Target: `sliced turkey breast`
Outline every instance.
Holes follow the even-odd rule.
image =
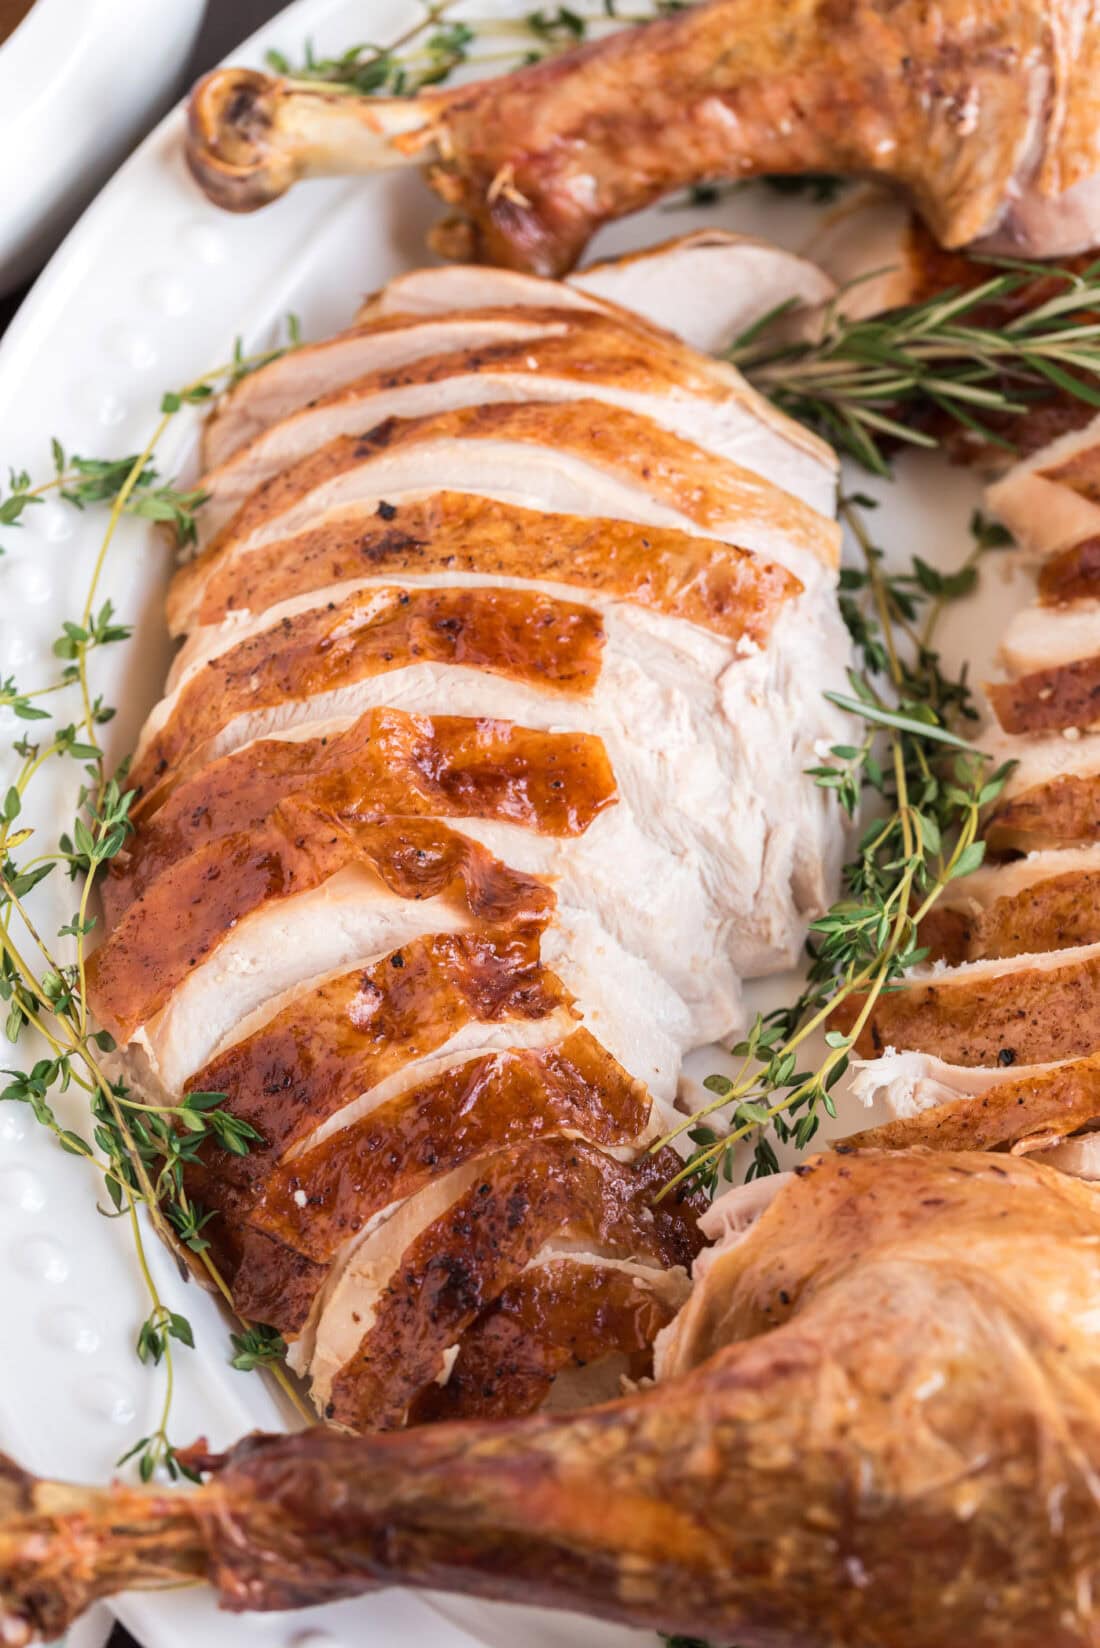
[[[169,867],[125,913],[89,964],[98,1015],[121,1042],[165,1007],[186,979],[215,995],[237,973],[248,1001],[234,1004],[239,1018],[269,996],[300,980],[398,945],[407,937],[474,920],[491,925],[544,921],[554,902],[549,888],[495,861],[474,842],[435,820],[342,820],[291,797],[261,826],[219,839]],[[268,978],[261,963],[267,941],[297,944],[294,954],[280,955]],[[224,1031],[209,1037],[211,1021],[192,1027],[214,1047]],[[294,929],[298,922],[319,929],[300,942]],[[280,911],[290,906],[289,930],[280,932]],[[284,981],[274,975],[283,967],[291,973]],[[211,978],[206,957],[218,962]],[[321,959],[309,966],[311,948]]]
[[[608,300],[478,271],[445,271],[389,289],[366,320],[331,342],[292,352],[237,385],[212,424],[208,544],[172,583],[172,629],[187,636],[132,766],[135,833],[112,863],[88,988],[127,1082],[168,1106],[185,1090],[212,1092],[259,1136],[242,1158],[206,1139],[186,1170],[188,1194],[211,1214],[210,1243],[237,1312],[282,1331],[326,1415],[356,1429],[597,1399],[650,1370],[649,1345],[679,1300],[699,1242],[697,1194],[655,1200],[681,1157],[645,1148],[665,1132],[685,1051],[742,1027],[741,976],[788,965],[831,893],[843,842],[834,803],[804,772],[845,729],[821,688],[842,683],[848,645],[834,602],[837,526],[786,488],[794,476],[832,509],[833,456],[764,405],[737,375]],[[734,245],[704,238],[622,272],[643,310],[678,267],[734,268]],[[730,450],[784,472],[782,486],[722,454]],[[432,290],[465,293],[466,312],[433,308]]]
[[[1006,665],[1014,674],[1021,675],[1053,669],[1100,655],[1100,601],[1087,600],[1059,606],[1037,605],[1021,609],[1010,623],[1001,642],[1000,653]]]
[[[930,949],[931,959],[954,964],[1062,949],[1100,942],[1100,846],[1035,853],[1014,863],[987,867],[953,884],[921,926],[920,943]]]
[[[551,1023],[529,1023],[510,1046],[499,1029],[496,1046],[467,1048],[461,1055],[436,1055],[396,1074],[330,1118],[320,1142],[302,1141],[294,1156],[267,1162],[267,1172],[233,1184],[210,1162],[190,1163],[184,1170],[187,1193],[218,1216],[209,1237],[218,1268],[235,1291],[268,1290],[280,1265],[296,1281],[276,1325],[294,1334],[303,1326],[331,1265],[352,1241],[379,1228],[401,1208],[411,1215],[424,1197],[430,1210],[437,1181],[473,1163],[488,1162],[503,1149],[552,1138],[584,1140],[628,1164],[656,1132],[645,1086],[630,1079],[590,1034],[574,1027],[555,1040]]]
[[[1082,776],[1069,774],[1056,777],[1010,796],[998,803],[987,824],[985,834],[988,850],[999,853],[1028,853],[1051,848],[1092,845],[1100,836],[1100,773],[1095,772]]]
[[[449,263],[406,271],[364,299],[355,316],[356,325],[394,317],[438,316],[478,308],[558,308],[600,312],[605,306],[567,280],[561,282],[493,265]]]
[[[853,191],[827,212],[805,247],[805,255],[830,278],[839,294],[838,307],[853,318],[875,315],[916,301],[923,293],[922,265],[914,254],[914,215],[909,203],[891,191],[872,185]]]
[[[1049,557],[1040,567],[1038,575],[1038,589],[1040,601],[1046,606],[1059,606],[1066,603],[1100,600],[1100,536],[1093,535],[1082,538]]]
[[[738,1025],[740,1013],[739,977],[747,962],[789,951],[797,941],[791,924],[789,888],[780,882],[755,910],[748,884],[761,871],[763,825],[754,819],[754,835],[727,855],[719,856],[718,843],[682,824],[676,853],[667,842],[673,831],[646,828],[646,814],[619,802],[585,828],[583,839],[557,839],[527,827],[469,817],[441,839],[485,846],[483,861],[506,863],[523,885],[552,884],[560,904],[588,911],[611,940],[640,959],[679,996],[688,1017],[688,1040],[703,1041],[727,1034]],[[116,970],[114,940],[108,940],[95,978],[104,1000],[131,1000],[148,975],[135,978],[132,922],[155,927],[170,919],[193,872],[206,878],[217,865],[218,919],[230,926],[263,907],[255,901],[254,851],[240,860],[238,846],[246,831],[235,830],[216,843],[208,832],[197,849],[182,836],[178,850],[190,855],[167,864],[120,921],[122,974]],[[311,807],[351,842],[364,834],[359,820],[335,809],[315,807],[307,791],[297,790],[291,799],[295,819]],[[196,916],[189,924],[189,935],[203,954],[213,954],[223,938],[212,922]],[[170,993],[184,979],[186,957],[161,954],[160,987]],[[248,824],[260,853],[274,857],[276,837],[261,818]],[[705,880],[698,875],[697,860],[709,845],[714,874]],[[304,869],[294,885],[308,888],[314,872]],[[421,828],[416,839],[431,843],[433,832]],[[644,902],[635,895],[639,886],[648,888]]]
[[[232,454],[285,416],[371,373],[393,371],[423,357],[447,353],[455,349],[477,349],[501,343],[523,342],[564,333],[570,310],[548,306],[545,310],[486,309],[478,305],[478,313],[455,313],[422,319],[394,316],[356,327],[320,342],[297,347],[242,377],[223,395],[202,428],[202,466],[209,471],[228,460]]]
[[[264,481],[340,436],[363,434],[391,417],[414,418],[458,408],[504,402],[598,400],[648,418],[658,426],[716,456],[749,467],[821,512],[832,508],[837,473],[832,453],[801,427],[790,423],[747,387],[732,369],[685,350],[678,351],[596,315],[574,315],[567,334],[514,343],[464,348],[411,362],[404,368],[368,374],[273,425],[200,480],[207,498],[199,517],[200,541],[207,542]]]
[[[691,1290],[683,1268],[661,1269],[605,1254],[558,1253],[550,1242],[462,1335],[447,1373],[424,1387],[410,1407],[409,1422],[513,1416],[543,1408],[550,1413],[591,1405],[618,1396],[624,1376],[634,1381],[651,1373],[653,1341],[683,1307]]]
[[[464,1162],[543,1136],[579,1137],[603,1147],[635,1146],[652,1135],[649,1097],[643,1085],[632,1081],[586,1030],[576,1028],[566,1040],[541,1046],[481,1050],[441,1070],[428,1071],[393,1096],[379,1095],[356,1114],[342,1113],[336,1125],[268,1174],[262,1194],[248,1211],[248,1221],[318,1262],[328,1261],[378,1214]]]
[[[693,347],[709,354],[721,354],[751,327],[783,303],[801,310],[814,310],[836,295],[836,283],[816,264],[762,240],[708,228],[631,254],[594,263],[570,276],[569,285],[635,313],[675,333]],[[684,293],[691,293],[691,303],[684,304]]]
[[[1061,666],[1036,670],[1007,683],[988,683],[986,691],[1002,729],[1009,734],[1047,734],[1060,731],[1089,729],[1100,723],[1100,653]]]
[[[95,987],[104,1004],[97,1015],[104,1021],[115,1005],[137,1021],[128,1033],[119,1022],[120,1038],[133,1043],[156,1082],[175,1092],[209,1062],[237,1025],[296,987],[354,965],[369,965],[388,952],[401,953],[411,940],[443,930],[486,933],[434,899],[397,897],[359,866],[342,871],[290,898],[270,900],[236,918],[235,928],[200,933],[207,958],[170,955],[148,969],[158,990],[146,989],[121,942],[97,973]],[[623,1066],[663,1097],[671,1099],[683,1050],[698,1039],[690,1012],[668,981],[641,957],[617,942],[590,912],[559,905],[541,946],[544,960],[580,1004],[584,1023]],[[140,923],[145,908],[140,900],[131,914]],[[736,1024],[740,1015],[731,1001],[726,1008]],[[736,977],[727,960],[725,977],[732,984]],[[502,932],[507,943],[514,928]]]
[[[1100,415],[1083,428],[1067,432],[1017,464],[986,491],[986,502],[1023,547],[1044,556],[1100,534]]]
[[[982,1095],[1008,1081],[1031,1082],[1069,1061],[1051,1061],[1047,1063],[973,1066],[952,1063],[931,1053],[887,1047],[879,1057],[853,1060],[851,1095],[868,1107],[881,1100],[893,1116],[904,1119],[959,1099]]]
[[[344,437],[295,465],[259,491],[212,541],[208,551],[183,567],[173,582],[168,618],[175,634],[189,627],[211,572],[234,557],[318,526],[318,516],[356,504],[384,519],[406,493],[419,497],[442,489],[474,493],[535,510],[608,517],[711,534],[767,556],[809,583],[839,560],[838,526],[745,469],[712,458],[645,419],[589,400],[562,405],[536,403],[474,407],[428,418],[391,422],[359,438]]]
[[[576,307],[612,308],[636,315],[706,353],[721,353],[741,334],[781,303],[792,302],[804,308],[814,308],[833,297],[836,285],[819,266],[767,242],[721,230],[705,228],[626,256],[594,262],[560,283],[506,269],[456,264],[414,271],[396,278],[367,301],[356,318],[361,321],[396,315],[439,314],[491,305],[543,307],[565,298]],[[683,294],[691,291],[693,302],[685,306]]]
[[[200,847],[263,824],[277,807],[296,797],[333,815],[363,821],[400,817],[497,818],[551,835],[578,836],[617,798],[616,782],[602,740],[588,734],[534,730],[486,717],[412,715],[390,706],[366,709],[357,719],[311,726],[305,717],[280,738],[249,742],[176,786],[152,819],[138,809],[146,824],[114,860],[103,890],[104,909],[112,925],[164,870]]]
[[[880,997],[856,1044],[857,1053],[866,1059],[891,1048],[935,1054],[946,1062],[972,1066],[1039,1064],[1079,1057],[1096,1050],[1100,1035],[1100,943],[1078,948],[967,964],[938,973],[911,978],[903,987]],[[837,1028],[850,1029],[862,1004],[856,996],[843,1002],[833,1016]]]
[[[841,674],[826,637],[793,609],[774,645],[743,654],[696,627],[631,608],[608,608],[600,677],[590,694],[565,701],[552,679],[539,687],[457,665],[406,664],[396,655],[383,673],[354,678],[371,663],[339,603],[323,603],[319,616],[352,647],[343,666],[338,645],[321,655],[322,674],[301,665],[294,619],[274,611],[255,625],[256,642],[237,642],[220,674],[216,657],[195,668],[151,719],[132,777],[136,784],[151,782],[162,767],[186,773],[187,738],[199,742],[202,760],[229,754],[255,738],[277,739],[290,721],[297,735],[314,730],[310,750],[260,746],[257,769],[280,787],[259,790],[245,750],[242,771],[248,776],[248,813],[226,802],[234,769],[212,768],[120,862],[107,891],[111,901],[121,879],[132,882],[139,859],[162,866],[177,817],[195,812],[209,841],[209,815],[216,810],[226,829],[246,826],[309,770],[314,804],[345,806],[323,773],[350,761],[356,772],[361,735],[342,731],[350,720],[381,704],[435,716],[444,705],[466,716],[497,718],[507,706],[531,729],[554,727],[566,715],[578,732],[601,739],[617,777],[620,807],[582,851],[547,854],[532,843],[512,841],[507,850],[542,875],[566,876],[579,897],[587,875],[594,898],[608,888],[605,923],[621,888],[632,911],[625,877],[648,884],[653,844],[676,859],[655,872],[669,893],[695,876],[694,863],[706,862],[708,895],[729,917],[722,934],[736,965],[753,971],[790,963],[798,949],[798,911],[820,907],[835,855],[826,844],[830,819],[821,792],[799,781],[819,739],[841,731],[819,694],[821,683]],[[572,811],[587,822],[608,792],[583,744],[556,754],[558,790],[540,802],[577,795]],[[783,771],[799,805],[773,817],[758,799],[768,774]],[[703,935],[714,932],[714,919],[689,898]],[[438,785],[415,796],[413,811],[431,809]],[[461,811],[478,810],[477,791],[466,786]],[[376,757],[400,770],[402,758],[383,747]],[[697,948],[686,935],[679,942],[694,967]],[[493,802],[488,814],[507,824],[510,814]],[[287,696],[294,686],[315,695],[299,702]],[[240,684],[237,698],[222,690],[233,679]],[[176,852],[196,844],[181,835]],[[319,751],[316,739],[339,739]]]
[[[1100,738],[1071,726],[1057,733],[1027,737],[1008,737],[994,728],[981,741],[995,762],[1011,760],[1017,764],[1009,776],[1002,796],[995,804],[986,825],[986,841],[991,853],[1029,852],[1051,848],[1089,845],[1100,836]]]
[[[232,622],[212,638],[150,717],[137,752],[134,786],[148,790],[168,776],[183,777],[198,764],[274,728],[307,718],[294,713],[300,704],[311,703],[308,719],[325,720],[358,708],[353,689],[405,668],[458,668],[530,685],[538,683],[555,698],[560,715],[569,700],[591,698],[602,677],[614,671],[620,647],[616,615],[530,587],[505,587],[499,583],[407,585],[363,581],[274,609],[247,628]],[[245,723],[235,739],[217,740],[217,735],[241,717]]]
[[[922,1107],[891,1122],[847,1138],[842,1148],[904,1149],[918,1147],[950,1150],[969,1149],[985,1151],[1009,1148],[1015,1155],[1042,1151],[1100,1118],[1100,1055],[1078,1059],[1028,1073],[1008,1072],[975,1092]]]
[[[322,1296],[312,1331],[304,1335],[295,1360],[308,1367],[314,1399],[337,1421],[366,1429],[398,1423],[417,1392],[442,1372],[444,1355],[492,1299],[518,1278],[549,1238],[564,1234],[612,1248],[628,1259],[651,1258],[664,1265],[690,1262],[699,1243],[692,1225],[673,1198],[655,1204],[651,1198],[669,1173],[669,1162],[647,1157],[628,1167],[581,1143],[549,1140],[499,1153],[492,1161],[440,1178],[355,1246]],[[460,1286],[440,1262],[452,1242],[456,1223],[466,1234]]]
[[[366,1094],[385,1092],[390,1098],[433,1060],[462,1060],[475,1047],[522,1045],[562,1040],[580,1022],[570,994],[540,960],[537,932],[529,929],[509,937],[467,931],[435,933],[415,938],[353,970],[317,977],[265,1002],[258,1012],[235,1023],[210,1060],[190,1080],[194,1091],[224,1091],[230,1111],[256,1129],[261,1139],[245,1157],[214,1148],[205,1158],[207,1171],[245,1191],[260,1188],[271,1163],[324,1138],[326,1125]]]
[[[318,526],[289,539],[272,541],[238,559],[226,557],[207,575],[194,621],[201,631],[233,615],[242,618],[333,585],[349,584],[366,575],[428,575],[451,571],[550,582],[636,603],[671,617],[681,617],[729,637],[764,644],[777,609],[802,587],[791,573],[742,548],[714,539],[625,520],[544,512],[466,493],[438,492],[375,507],[353,506],[321,516]],[[192,659],[189,644],[172,667],[173,680]]]

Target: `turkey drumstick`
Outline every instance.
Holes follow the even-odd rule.
[[[486,260],[555,275],[571,267],[598,226],[699,179],[822,170],[879,176],[908,190],[941,244],[951,247],[980,242],[1036,256],[1064,255],[1100,240],[1100,92],[1100,33],[1084,0],[943,0],[937,6],[906,0],[887,6],[868,0],[708,0],[665,19],[623,31],[499,78],[402,99],[362,98],[233,69],[213,73],[192,96],[189,153],[192,169],[213,200],[244,211],[272,200],[300,176],[423,161],[434,188],[467,219],[476,252]]]
[[[1100,1198],[1092,1188],[1013,1156],[864,1152],[812,1160],[784,1185],[750,1232],[710,1252],[692,1297],[659,1346],[665,1379],[653,1389],[578,1416],[445,1425],[358,1439],[321,1431],[240,1443],[195,1493],[70,1489],[0,1469],[0,1641],[10,1646],[57,1632],[96,1596],[205,1576],[231,1609],[287,1608],[398,1583],[585,1610],[615,1620],[759,1648],[943,1648],[1075,1648],[1100,1642],[1095,1583],[1100,1565],[1100,1319]]]

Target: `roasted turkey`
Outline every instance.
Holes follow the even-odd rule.
[[[1041,1165],[1000,1155],[871,1151],[809,1160],[792,1176],[747,1187],[759,1219],[742,1234],[744,1190],[713,1206],[704,1223],[720,1244],[705,1255],[690,1302],[660,1340],[656,1387],[580,1415],[447,1425],[391,1436],[348,1438],[321,1431],[241,1442],[196,1492],[74,1488],[34,1481],[11,1467],[0,1483],[0,1640],[16,1648],[34,1635],[55,1636],[90,1601],[126,1588],[208,1580],[231,1609],[284,1609],[401,1583],[587,1611],[612,1620],[761,1648],[1096,1648],[1100,1541],[1100,1192]]]
[[[898,989],[880,998],[858,1044],[864,1060],[855,1088],[866,1100],[883,1097],[896,1120],[867,1136],[881,1143],[1037,1151],[1066,1170],[1100,1178],[1100,744],[1100,419],[1063,434],[1021,460],[987,490],[987,502],[1035,563],[1036,599],[1016,613],[1001,640],[1002,678],[986,684],[991,716],[982,743],[992,758],[1016,764],[985,828],[990,860],[976,872],[952,883],[921,931],[930,956]],[[856,1005],[845,1003],[837,1022],[851,1022]]]
[[[683,1053],[742,1024],[741,979],[793,963],[811,917],[828,902],[842,846],[838,815],[804,772],[840,726],[821,689],[842,684],[847,645],[836,611],[835,459],[826,447],[768,407],[738,376],[652,323],[686,257],[726,291],[715,326],[773,301],[748,279],[761,263],[805,289],[809,266],[726,237],[703,237],[596,273],[585,288],[455,267],[401,276],[338,338],[300,348],[239,381],[206,423],[199,554],[180,568],[168,596],[169,625],[183,644],[130,767],[136,827],[104,887],[105,938],[90,962],[90,996],[127,1079],[151,1097],[213,1091],[260,1135],[244,1157],[208,1144],[186,1178],[214,1258],[242,1317],[277,1328],[324,1415],[354,1430],[393,1426],[443,1413],[512,1413],[615,1394],[621,1374],[645,1374],[652,1340],[682,1302],[699,1242],[697,1195],[654,1200],[680,1158],[648,1149],[670,1126]],[[623,305],[641,287],[646,316]]]
[[[1087,0],[943,0],[934,6],[918,0],[769,0],[705,0],[658,21],[625,31],[499,78],[453,88],[432,87],[409,99],[358,98],[328,87],[281,81],[246,69],[214,71],[192,93],[189,153],[191,168],[212,199],[236,211],[270,202],[301,176],[368,171],[407,162],[425,163],[430,183],[461,214],[463,229],[446,237],[491,262],[553,275],[571,268],[600,224],[644,207],[672,189],[704,179],[820,171],[875,176],[908,191],[939,242],[1051,257],[1091,247],[1100,239],[1100,105],[1100,31]]]

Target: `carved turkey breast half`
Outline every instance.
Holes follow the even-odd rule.
[[[200,552],[176,574],[167,609],[182,646],[131,768],[136,829],[112,870],[90,983],[97,1016],[116,1038],[128,1078],[149,1094],[215,1093],[260,1136],[245,1157],[211,1148],[188,1168],[187,1194],[211,1216],[203,1229],[240,1315],[279,1330],[321,1413],[353,1429],[587,1402],[648,1371],[651,1341],[682,1303],[700,1237],[692,1198],[653,1200],[679,1159],[648,1147],[668,1129],[684,1052],[739,1028],[741,979],[790,966],[829,895],[842,847],[837,819],[804,770],[840,730],[822,688],[842,684],[848,645],[837,616],[833,453],[761,400],[737,374],[653,323],[661,307],[671,324],[682,260],[707,260],[717,290],[763,265],[732,237],[714,236],[601,268],[587,287],[451,266],[396,280],[340,337],[297,349],[239,381],[206,424]],[[807,265],[775,252],[757,309],[806,284]]]

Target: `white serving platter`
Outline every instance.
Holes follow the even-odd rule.
[[[139,449],[150,430],[161,395],[226,358],[237,334],[249,349],[266,347],[288,310],[300,315],[305,336],[320,336],[347,323],[361,294],[426,259],[423,237],[441,208],[414,173],[304,186],[258,216],[230,218],[207,204],[189,178],[182,161],[182,112],[168,117],[103,191],[55,256],[0,346],[0,464],[47,475],[51,435],[84,456],[116,456]],[[97,1180],[83,1162],[60,1152],[21,1106],[0,1107],[0,1445],[34,1471],[94,1481],[108,1477],[120,1452],[156,1424],[161,1375],[138,1365],[132,1346],[146,1306],[126,1229],[96,1213]],[[353,1644],[385,1648],[415,1639],[436,1648],[479,1642],[495,1648],[629,1648],[655,1639],[568,1615],[393,1593],[305,1613],[239,1618],[218,1614],[205,1592],[190,1591],[120,1600],[116,1611],[148,1648],[274,1648]],[[31,687],[54,677],[51,641],[82,602],[103,521],[51,503],[27,512],[25,527],[0,533],[0,671]],[[121,711],[110,728],[112,756],[122,757],[159,692],[169,650],[159,608],[168,568],[164,549],[140,523],[127,521],[113,546],[103,589],[137,636],[97,661],[96,687]],[[279,1428],[287,1421],[269,1385],[228,1367],[227,1324],[211,1300],[184,1286],[154,1241],[150,1253],[168,1302],[191,1316],[200,1348],[178,1353],[179,1392],[171,1429],[179,1440],[204,1435],[219,1446],[253,1428]],[[899,565],[917,551],[935,565],[955,567],[968,547],[967,521],[981,491],[974,477],[923,454],[902,463],[893,484],[858,483],[884,499],[875,524]],[[813,207],[750,190],[707,210],[653,210],[605,232],[596,249],[600,255],[653,242],[702,224],[737,227],[800,250],[820,215]],[[942,636],[949,661],[968,657],[977,680],[989,668],[1004,618],[1026,588],[1011,558],[986,565],[979,597],[950,611]],[[364,0],[299,0],[233,57],[259,66],[270,45],[298,55],[307,36],[322,50],[340,49],[364,35]],[[36,784],[28,820],[52,838],[73,814],[80,770],[54,763]],[[370,34],[392,39],[418,15],[413,0],[368,0]],[[157,458],[166,475],[186,469],[192,435],[179,421]],[[39,890],[42,927],[52,933],[71,913],[62,887]],[[18,723],[0,710],[0,791],[6,789]],[[782,980],[753,992],[767,1002],[783,998]],[[525,0],[495,0],[498,12],[528,10]],[[713,1066],[713,1054],[692,1060],[700,1073]],[[79,1126],[78,1103],[64,1113]]]

